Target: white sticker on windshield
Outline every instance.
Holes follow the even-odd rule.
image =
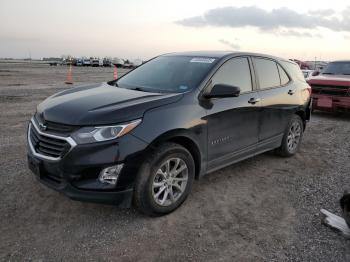
[[[215,59],[213,58],[204,58],[198,57],[200,58],[193,58],[189,61],[191,62],[202,63],[211,63],[215,61]]]

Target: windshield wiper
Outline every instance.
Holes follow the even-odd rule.
[[[323,73],[322,74],[334,75],[334,73],[328,72],[325,72]]]
[[[136,88],[129,88],[127,89],[133,90],[145,92],[149,92],[148,91],[144,89],[139,87],[134,87]]]

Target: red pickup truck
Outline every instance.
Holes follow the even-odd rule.
[[[312,88],[312,92],[313,104],[312,102],[313,109],[332,112],[337,111],[350,111],[350,60],[345,61],[337,61],[329,63],[323,71],[316,76],[310,78],[307,81]]]

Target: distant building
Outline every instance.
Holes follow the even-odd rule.
[[[62,58],[54,57],[49,57],[47,58],[42,58],[42,61],[59,61],[57,62],[62,61]]]
[[[323,69],[328,63],[329,62],[323,61],[307,61],[307,62],[310,66],[312,68],[309,68],[313,70],[317,70],[319,71]]]

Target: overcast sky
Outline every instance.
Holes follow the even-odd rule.
[[[311,60],[315,58],[326,60],[350,58],[350,4],[343,0],[319,1],[247,0],[191,0],[144,0],[0,0],[0,57],[9,57],[22,58],[31,56],[37,58],[67,54],[78,56],[108,56],[134,59],[138,58],[147,59],[162,53],[189,50],[227,50],[260,52],[284,57]]]

